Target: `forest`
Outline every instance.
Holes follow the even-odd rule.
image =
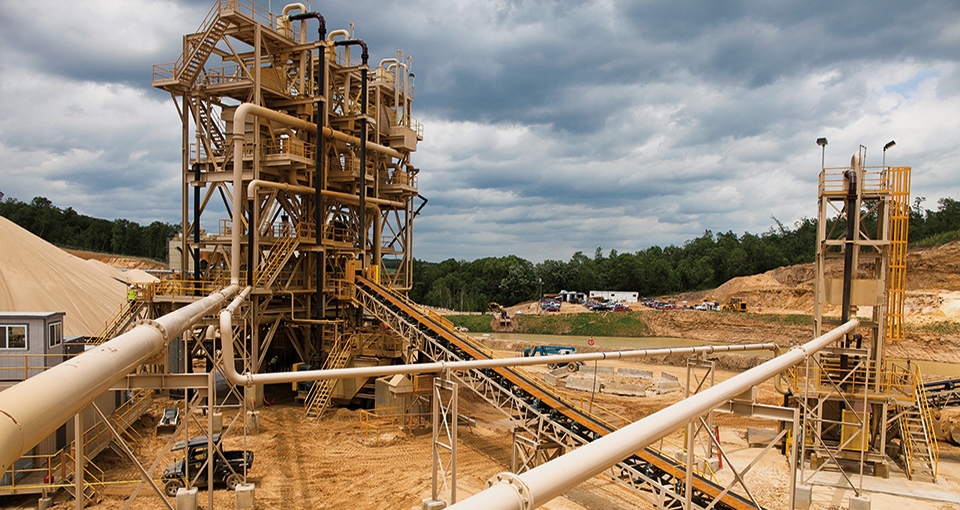
[[[536,264],[516,256],[490,257],[469,261],[450,259],[437,263],[414,259],[413,286],[409,296],[418,303],[465,311],[483,311],[491,301],[508,306],[560,291],[619,290],[638,291],[641,296],[658,296],[717,287],[731,278],[756,274],[783,266],[812,262],[815,256],[816,220],[803,218],[790,227],[773,218],[775,225],[762,234],[707,231],[680,246],[652,247],[632,253],[619,253],[614,248],[606,252],[598,246],[591,257],[578,250],[568,261],[545,260]],[[166,260],[168,240],[179,232],[180,226],[157,221],[145,226],[121,218],[113,221],[81,215],[69,207],[61,209],[43,197],[35,197],[29,203],[6,197],[0,191],[0,214],[52,244],[62,247]],[[909,237],[911,246],[927,246],[941,244],[960,238],[960,202],[950,198],[939,199],[936,211],[923,209],[924,197],[916,197],[910,210]],[[864,231],[875,229],[876,217],[867,215],[864,222]],[[841,218],[836,225],[842,231],[845,227]]]
[[[483,311],[491,301],[508,306],[560,291],[621,290],[638,291],[641,296],[658,296],[714,288],[735,277],[753,275],[783,266],[813,262],[815,257],[816,219],[803,218],[789,228],[774,218],[775,225],[761,235],[746,233],[739,236],[732,231],[716,233],[709,230],[680,246],[652,247],[632,253],[604,252],[599,246],[591,256],[578,251],[568,261],[546,260],[536,264],[515,256],[491,257],[468,261],[450,259],[437,263],[414,260],[414,286],[409,295],[417,303],[464,311]],[[950,198],[939,199],[936,212],[922,208],[924,198],[916,197],[910,211],[909,234],[910,246],[938,245],[960,238],[960,203]],[[864,219],[864,231],[876,229],[876,217],[868,215]],[[841,233],[845,230],[842,218],[836,225]]]
[[[59,247],[149,258],[162,261],[167,261],[168,240],[179,232],[180,226],[156,221],[146,226],[124,219],[108,220],[95,218],[77,213],[72,207],[62,209],[54,205],[45,197],[35,197],[29,202],[23,202],[11,197],[4,199],[4,194],[0,191],[0,215],[8,219],[41,238]]]

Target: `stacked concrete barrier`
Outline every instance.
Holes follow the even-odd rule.
[[[624,368],[618,368],[617,373],[618,376],[626,378],[647,379],[653,379],[653,375],[652,371],[638,369]]]

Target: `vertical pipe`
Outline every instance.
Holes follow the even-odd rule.
[[[76,510],[82,510],[84,506],[83,483],[84,483],[83,470],[84,448],[82,419],[83,413],[82,409],[74,416],[75,454],[74,464],[75,500],[75,506]]]
[[[194,226],[193,230],[194,238],[194,279],[199,282],[201,278],[200,255],[200,198],[201,194],[200,187],[201,172],[199,163],[193,163],[194,177]],[[195,294],[199,296],[201,291],[198,284]]]
[[[288,17],[292,20],[304,20],[308,18],[314,18],[319,22],[318,31],[318,58],[316,86],[316,108],[314,121],[317,127],[315,163],[314,173],[315,203],[314,219],[316,244],[321,244],[322,216],[322,196],[321,191],[325,187],[326,177],[323,171],[323,161],[325,152],[323,132],[325,124],[325,55],[326,49],[324,42],[326,35],[325,19],[319,12],[303,12]],[[318,320],[322,318],[323,310],[323,286],[324,250],[315,252],[316,265],[315,272],[316,285],[314,318]],[[305,10],[302,4],[296,4],[296,8]]]
[[[361,167],[359,198],[359,219],[361,268],[365,269],[367,265],[365,214],[366,192],[366,165],[367,113],[368,73],[368,49],[366,43],[358,38],[334,42],[334,46],[345,46],[358,45],[362,48],[361,87],[360,151]]]
[[[247,286],[253,286],[255,269],[253,265],[254,263],[254,233],[255,225],[254,220],[255,194],[248,197],[248,222],[247,265],[248,269],[247,280]]]

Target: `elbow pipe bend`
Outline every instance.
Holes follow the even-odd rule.
[[[290,15],[289,19],[293,21],[302,20],[312,18],[318,20],[319,24],[318,32],[319,40],[322,41],[326,36],[325,18],[319,12],[302,12],[299,14]],[[288,13],[288,7],[292,10],[291,6],[298,6],[301,11],[306,11],[306,8],[301,4],[290,4],[284,8],[284,14]]]
[[[368,52],[368,48],[366,44],[363,40],[359,39],[345,39],[347,40],[338,41],[334,42],[334,46],[344,46],[359,45],[362,50],[362,64],[367,65],[369,56]]]

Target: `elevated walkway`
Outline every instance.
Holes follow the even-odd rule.
[[[530,435],[550,440],[568,449],[576,448],[614,431],[618,427],[557,394],[553,388],[543,385],[530,373],[518,368],[491,368],[465,371],[460,377],[460,382],[519,423]],[[459,361],[494,358],[498,356],[471,338],[456,331],[452,323],[378,284],[364,277],[356,276],[356,301],[404,339],[409,362],[413,362],[418,350],[434,361]],[[680,506],[684,493],[685,467],[652,448],[647,448],[625,459],[607,472],[617,481],[634,489],[661,507]],[[757,508],[747,499],[737,494],[725,492],[722,487],[709,479],[710,473],[697,473],[693,479],[693,502],[704,507],[714,503],[713,508],[743,510]]]

